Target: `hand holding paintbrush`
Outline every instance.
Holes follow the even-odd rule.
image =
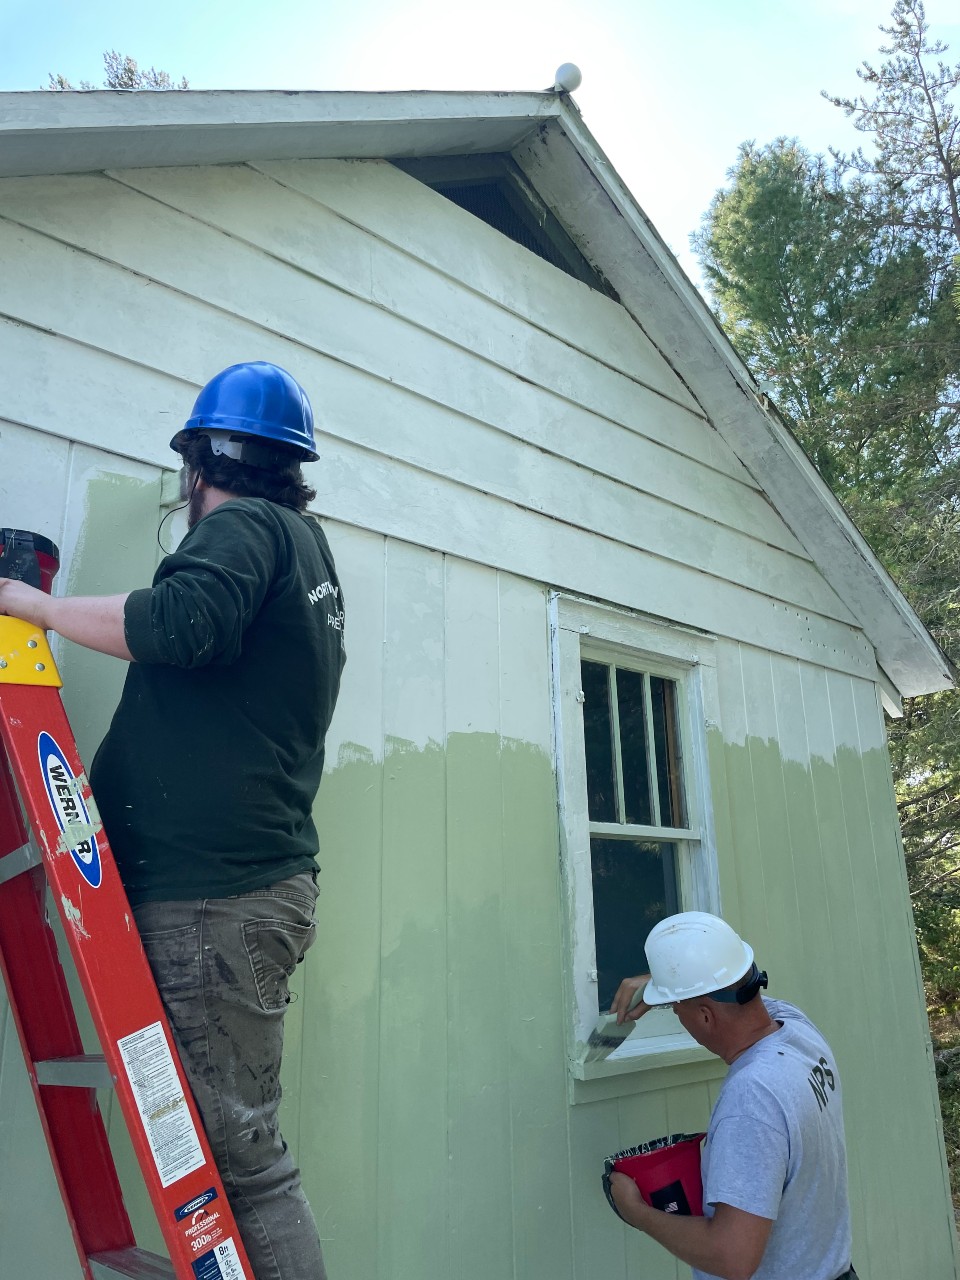
[[[642,993],[650,979],[649,973],[634,977],[622,979],[610,1007],[610,1014],[616,1015],[617,1024],[622,1025],[628,1021],[636,1021],[652,1008],[642,1000]]]
[[[652,1008],[643,1001],[642,994],[649,979],[649,973],[621,980],[608,1014],[601,1015],[587,1042],[588,1047],[585,1059],[586,1063],[602,1060],[620,1045],[633,1030],[636,1021]]]

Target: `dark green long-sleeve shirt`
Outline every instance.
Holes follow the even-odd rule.
[[[116,713],[91,769],[91,786],[131,902],[227,896],[245,892],[312,868],[320,844],[311,811],[323,768],[325,736],[336,701],[343,662],[343,600],[327,540],[318,521],[262,499],[239,498],[224,503],[202,518],[158,568],[152,587],[132,592],[125,605],[125,635],[133,658]]]

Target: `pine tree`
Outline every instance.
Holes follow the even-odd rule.
[[[928,254],[947,265],[960,247],[960,127],[956,97],[960,79],[960,63],[952,67],[939,58],[949,50],[940,40],[931,40],[923,0],[895,0],[891,26],[879,28],[891,41],[879,50],[887,58],[877,67],[865,61],[856,74],[869,91],[852,98],[824,93],[825,97],[852,119],[857,129],[871,136],[876,151],[866,155],[861,148],[849,159],[859,173],[874,180],[877,193],[889,196],[904,213],[908,225],[925,238]]]
[[[947,48],[930,37],[921,0],[896,0],[880,66],[865,63],[858,74],[870,91],[855,99],[831,97],[873,141],[874,150],[814,157],[795,141],[743,145],[726,188],[717,193],[694,240],[721,321],[757,377],[770,384],[779,410],[947,654],[960,661],[960,319],[955,302],[960,223],[956,219],[960,159],[956,101],[960,70],[938,60]],[[888,726],[897,795],[930,1007],[960,1015],[960,694],[953,691],[906,702],[904,718]]]

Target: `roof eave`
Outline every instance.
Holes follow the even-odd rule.
[[[553,93],[518,94],[409,92],[405,93],[197,91],[109,91],[0,93],[0,176],[32,176],[123,168],[179,166],[306,158],[377,158],[510,151],[545,120],[557,116],[560,99]]]

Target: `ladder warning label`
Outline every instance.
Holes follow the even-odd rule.
[[[232,1238],[228,1238],[191,1264],[196,1280],[247,1280]]]
[[[157,1022],[117,1041],[162,1186],[167,1187],[205,1164],[203,1152],[161,1023]]]

